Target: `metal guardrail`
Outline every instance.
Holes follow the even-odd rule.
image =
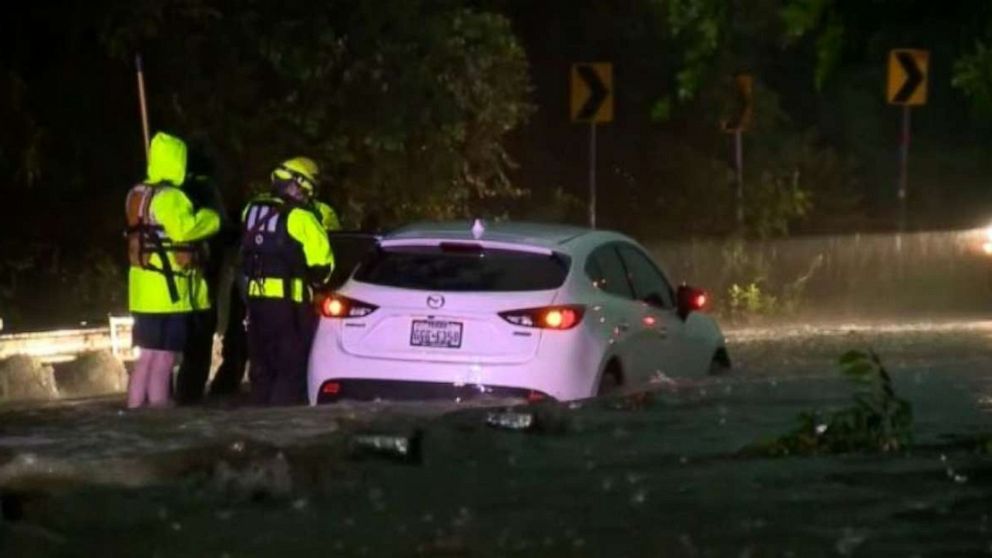
[[[133,326],[133,318],[129,316],[117,317],[113,316],[108,319],[108,327],[71,329],[0,335],[0,360],[17,355],[27,355],[48,363],[64,362],[73,360],[80,354],[88,351],[109,350],[117,357],[124,361],[132,360],[136,357],[135,350],[131,348],[131,330]]]
[[[751,283],[763,295],[774,295],[780,308],[790,302],[811,318],[928,318],[933,316],[990,315],[992,307],[992,246],[986,247],[992,237],[984,228],[960,231],[823,235],[761,240],[708,239],[649,243],[656,260],[663,264],[675,282],[684,282],[711,291],[713,308],[728,309],[731,285],[747,288]]]

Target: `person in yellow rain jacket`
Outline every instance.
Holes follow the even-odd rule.
[[[272,192],[249,201],[242,214],[242,264],[247,293],[249,376],[253,401],[259,404],[282,405],[302,403],[306,401],[306,377],[309,354],[316,328],[317,316],[311,305],[311,290],[323,286],[331,275],[335,262],[326,233],[313,203],[318,173],[318,166],[308,158],[299,157],[282,162],[271,175]]]
[[[170,404],[172,371],[186,343],[189,313],[211,307],[206,283],[202,270],[204,240],[217,232],[220,225],[219,215],[211,209],[194,210],[193,204],[181,188],[186,176],[187,146],[181,139],[159,131],[149,146],[147,177],[145,181],[132,187],[127,196],[126,209],[129,268],[129,308],[135,319],[132,335],[133,344],[141,350],[129,379],[127,403],[129,408],[144,406],[166,406]]]

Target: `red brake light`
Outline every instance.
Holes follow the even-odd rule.
[[[556,329],[562,326],[566,322],[565,312],[557,309],[553,309],[544,313],[542,317],[543,325],[550,328]]]
[[[329,297],[324,300],[322,306],[322,314],[327,317],[342,317],[345,313],[346,307],[344,302],[337,298]]]
[[[555,308],[545,312],[543,316],[543,322],[546,327],[552,329],[569,329],[575,325],[578,321],[578,314],[574,309],[568,308],[561,309]]]
[[[531,390],[527,396],[527,401],[530,403],[535,403],[543,401],[548,398],[546,394],[537,391]]]
[[[321,393],[327,395],[336,395],[340,393],[341,388],[340,383],[331,381],[327,381],[322,384],[321,389]]]
[[[581,321],[584,311],[584,307],[579,305],[570,305],[566,306],[553,306],[509,311],[498,314],[505,320],[514,325],[525,327],[559,330],[567,330],[573,328]]]
[[[705,293],[699,293],[694,297],[692,306],[694,310],[698,310],[703,308],[707,302],[707,298]]]
[[[319,298],[315,301],[317,305],[318,313],[325,318],[345,319],[350,318],[363,318],[375,311],[379,307],[367,303],[332,293]]]

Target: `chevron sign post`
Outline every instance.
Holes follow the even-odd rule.
[[[890,51],[888,63],[887,99],[890,104],[909,106],[916,106],[925,105],[927,98],[927,84],[929,52],[925,50],[915,49],[894,49]]]
[[[572,65],[570,77],[570,113],[572,122],[590,124],[590,149],[589,186],[590,190],[589,209],[589,219],[590,227],[595,228],[596,224],[596,127],[598,123],[607,123],[613,121],[613,98],[612,63],[597,62],[599,63],[577,63]]]
[[[902,131],[900,139],[900,167],[897,194],[899,206],[899,230],[904,231],[906,227],[907,213],[908,169],[908,157],[911,134],[911,107],[925,105],[927,98],[927,91],[929,67],[929,51],[920,49],[894,49],[889,52],[887,78],[886,97],[889,104],[902,105]]]
[[[577,63],[572,65],[571,78],[571,117],[573,122],[607,123],[613,120],[612,63]]]

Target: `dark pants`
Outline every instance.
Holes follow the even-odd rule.
[[[175,389],[175,400],[181,404],[189,404],[196,403],[202,400],[212,361],[213,343],[217,320],[216,309],[212,308],[208,310],[189,313],[187,319],[187,336],[184,348],[182,361],[176,378]]]
[[[292,405],[306,402],[307,370],[310,350],[316,330],[317,318],[312,306],[279,299],[251,298],[248,302],[248,329],[249,373],[253,401],[257,404],[268,405]]]
[[[135,313],[132,334],[132,344],[136,347],[173,352],[183,352],[187,345],[190,334],[190,322],[187,313],[155,314]]]
[[[244,378],[248,358],[246,333],[244,323],[246,310],[241,289],[235,284],[231,289],[227,323],[223,338],[223,343],[221,351],[222,361],[210,385],[210,395],[230,395],[238,392]]]

